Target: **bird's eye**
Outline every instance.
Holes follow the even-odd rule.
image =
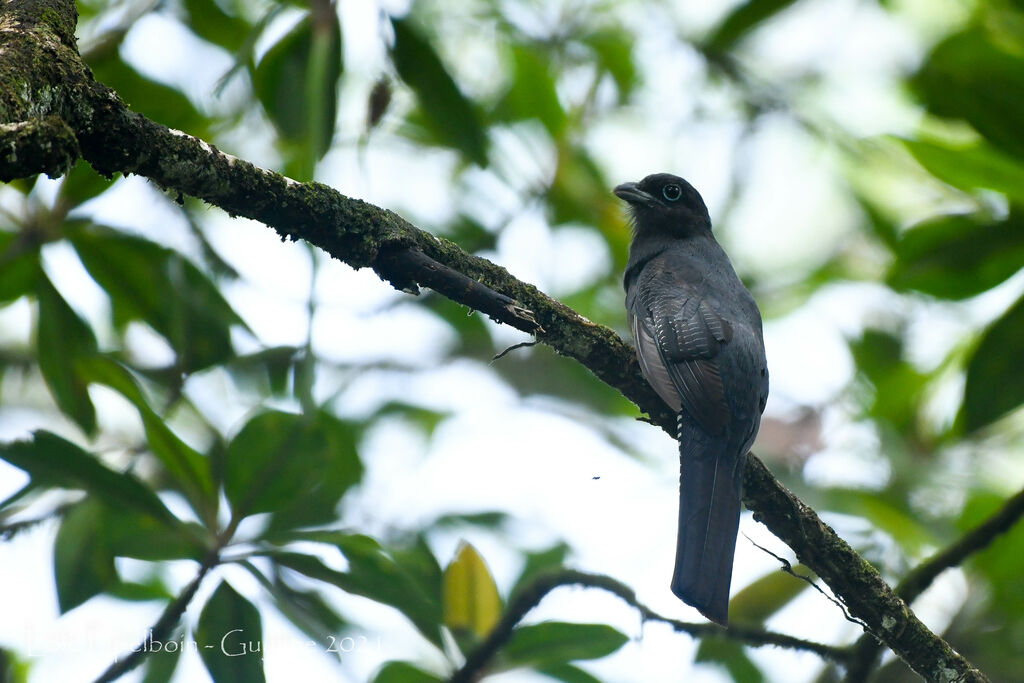
[[[676,184],[667,184],[662,191],[663,197],[667,200],[671,202],[677,201],[681,197],[682,191],[680,186]]]

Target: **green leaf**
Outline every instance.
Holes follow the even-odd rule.
[[[610,626],[603,624],[585,624],[562,622],[545,622],[537,624],[521,626],[515,629],[510,640],[500,653],[500,669],[524,667],[545,667],[573,661],[601,658],[615,652],[629,640],[626,636]]]
[[[399,415],[418,427],[427,435],[432,435],[437,426],[447,418],[448,414],[401,401],[396,400],[387,402],[379,407],[373,417],[378,418],[390,415]]]
[[[209,42],[220,46],[233,53],[238,52],[246,43],[252,28],[243,18],[230,15],[224,11],[218,3],[213,0],[184,0],[184,7],[188,14],[188,27],[200,37]]]
[[[958,420],[969,433],[991,423],[1024,403],[1024,365],[1019,361],[1024,354],[1024,297],[1016,301],[1008,311],[985,330],[967,365],[964,401]]]
[[[260,394],[271,393],[278,396],[283,396],[288,392],[289,382],[304,352],[301,348],[293,346],[279,346],[262,349],[253,353],[235,356],[225,368],[230,374],[234,382],[244,390],[254,391]]]
[[[843,489],[835,488],[827,490],[827,504],[829,510],[864,518],[893,538],[908,555],[915,556],[937,543],[935,536],[921,520],[910,512],[905,498],[898,489],[879,492],[856,489]],[[898,461],[894,459],[894,465],[899,465]]]
[[[888,331],[868,328],[864,330],[860,338],[850,340],[849,344],[858,370],[874,386],[874,391],[866,398],[868,415],[895,427],[901,433],[912,433],[915,426],[923,390],[928,378],[904,359],[904,345],[901,337]]]
[[[1021,612],[1024,608],[1024,585],[1020,580],[1020,559],[1024,550],[1024,525],[1017,523],[997,538],[990,545],[968,558],[966,565],[976,576],[979,572],[986,579],[987,595],[980,599],[987,599],[994,614],[985,623],[1019,624],[1013,627],[1013,634],[1019,628]],[[961,516],[957,521],[958,528],[963,531],[971,529],[998,511],[1007,502],[1003,494],[997,494],[990,491],[970,491]],[[1016,635],[1008,634],[1009,639],[1014,639]]]
[[[501,511],[486,511],[474,513],[446,513],[439,516],[423,527],[428,529],[460,527],[465,525],[481,527],[492,530],[499,529],[509,522],[510,518],[509,513]]]
[[[899,140],[921,165],[937,178],[959,189],[966,191],[989,189],[1005,194],[1013,201],[1024,204],[1024,164],[1020,160],[1005,154],[983,141],[967,145],[903,139]]]
[[[88,162],[80,159],[69,173],[65,175],[60,187],[58,198],[67,211],[103,193],[113,185],[114,180],[102,176],[96,172]]]
[[[13,301],[23,296],[34,293],[41,274],[38,248],[30,245],[24,233],[0,231],[0,304]]]
[[[458,547],[455,558],[445,570],[443,580],[443,600],[444,622],[455,634],[471,633],[481,640],[487,636],[497,623],[501,615],[502,605],[495,581],[483,559],[471,544],[463,540]]]
[[[912,84],[931,112],[944,117],[965,119],[997,148],[1020,157],[1024,157],[1024,138],[1020,134],[1020,122],[1024,120],[1024,99],[1015,95],[1024,91],[1024,56],[1004,50],[980,26],[973,26],[942,41],[935,47],[913,79]]]
[[[197,524],[178,522],[173,523],[159,522],[150,516],[109,504],[102,507],[100,518],[106,545],[114,556],[132,558],[150,561],[189,560],[202,561],[216,542],[212,532]]]
[[[35,431],[33,441],[19,441],[0,445],[0,458],[27,472],[35,485],[42,487],[57,487],[86,490],[101,500],[123,505],[148,515],[156,520],[173,526],[178,521],[165,506],[154,491],[133,475],[112,470],[98,460],[95,456],[63,438],[44,430]]]
[[[408,562],[401,564],[387,554],[375,540],[367,536],[346,534],[339,532],[308,532],[298,538],[333,542],[349,562],[348,571],[337,571],[327,566],[318,558],[297,553],[283,552],[275,553],[271,556],[279,565],[301,573],[309,577],[332,584],[347,592],[363,596],[396,608],[410,620],[428,640],[440,648],[444,647],[440,627],[442,619],[440,573],[416,576],[416,566],[422,566],[422,561],[410,567]]]
[[[619,104],[624,103],[637,85],[638,81],[636,69],[632,55],[634,37],[624,29],[618,28],[606,28],[583,36],[582,42],[590,47],[593,51],[601,68],[610,74],[617,87]]]
[[[128,369],[116,361],[106,356],[97,356],[81,364],[82,375],[89,381],[103,384],[117,391],[136,407],[143,422],[149,446],[188,497],[198,513],[211,507],[215,509],[217,504],[213,481],[208,462],[202,455],[183,442],[152,409],[137,382]]]
[[[764,675],[749,657],[739,642],[722,638],[706,638],[701,640],[695,659],[696,662],[711,662],[718,663],[726,669],[736,683],[763,683]]]
[[[116,325],[121,329],[131,320],[143,320],[165,338],[178,354],[178,371],[189,373],[228,361],[233,355],[230,334],[231,325],[245,326],[211,280],[193,264],[175,251],[141,238],[98,227],[91,230],[77,231],[70,235],[71,242],[89,273],[110,297]]]
[[[550,212],[552,225],[578,223],[596,227],[611,251],[615,272],[621,272],[625,268],[631,231],[624,227],[625,221],[622,205],[610,191],[611,184],[607,181],[601,168],[584,146],[567,142],[559,145],[557,168],[546,198]]]
[[[943,298],[960,299],[979,294],[1003,282],[1019,270],[1024,262],[1024,209],[1019,205],[1013,205],[1008,216],[1000,221],[972,215],[950,215],[938,217],[908,230],[894,248],[897,258],[886,277],[887,284],[900,291],[912,289]]]
[[[117,50],[101,50],[94,53],[88,64],[98,81],[112,88],[133,111],[143,114],[152,120],[174,129],[180,130],[201,138],[207,138],[210,131],[210,119],[202,114],[183,93],[176,89],[143,76],[121,59]]]
[[[257,65],[253,77],[256,94],[279,135],[295,152],[299,180],[311,180],[316,161],[322,158],[330,148],[334,136],[339,79],[342,72],[341,32],[337,14],[333,12],[307,15],[288,33],[270,48]]]
[[[183,648],[179,647],[172,651],[163,648],[159,651],[148,653],[145,659],[145,669],[141,683],[170,683],[180,659],[180,655]],[[167,642],[181,642],[181,633],[179,632],[170,637]]]
[[[415,92],[428,126],[442,143],[459,151],[469,160],[481,166],[487,165],[487,140],[480,116],[471,101],[463,95],[429,42],[408,19],[391,18],[395,39],[391,51],[391,58],[400,78]]]
[[[434,674],[429,673],[408,662],[400,661],[393,661],[385,664],[372,679],[372,683],[441,683],[444,679]]]
[[[556,569],[563,566],[570,550],[569,546],[564,542],[559,542],[547,548],[539,551],[530,551],[525,554],[525,563],[519,576],[514,583],[509,595],[514,595],[527,585],[540,574],[546,571]]]
[[[325,650],[335,644],[328,639],[329,634],[337,634],[347,627],[346,622],[325,599],[320,592],[295,589],[280,581],[274,583],[271,593],[279,610],[294,624],[302,630],[311,640],[324,644]]]
[[[113,586],[118,580],[114,564],[114,557],[104,542],[103,529],[100,523],[102,515],[102,506],[98,503],[87,499],[68,510],[61,521],[54,546],[54,567],[56,591],[60,610],[63,614]]]
[[[307,416],[268,411],[252,418],[228,445],[225,461],[225,492],[236,517],[265,512],[275,513],[270,528],[279,529],[330,522],[335,518],[337,505],[346,491],[362,478],[363,468],[355,449],[355,432],[351,426],[323,411]]]
[[[748,0],[731,11],[722,21],[716,29],[706,41],[707,48],[719,52],[725,52],[733,48],[736,44],[764,22],[793,4],[795,0]]]
[[[539,395],[555,396],[592,408],[602,414],[611,415],[636,415],[636,407],[619,392],[601,381],[582,365],[567,363],[550,348],[539,345],[527,350],[520,350],[505,356],[494,363],[492,367],[498,371],[503,378],[524,396]]]
[[[152,579],[146,582],[130,582],[120,581],[109,588],[107,592],[113,597],[127,601],[135,602],[164,601],[169,602],[176,597],[161,580]]]
[[[567,121],[566,114],[558,98],[554,77],[546,54],[536,45],[514,45],[511,50],[512,66],[512,83],[498,104],[495,113],[495,118],[500,121],[515,121],[534,118],[540,121],[552,136],[557,139],[561,137]]]
[[[730,600],[729,607],[730,622],[740,624],[761,624],[809,587],[808,583],[776,569],[742,589]],[[796,573],[807,576],[811,575],[810,570],[800,564],[792,568]]]
[[[88,387],[76,368],[76,363],[81,359],[94,355],[97,350],[96,340],[89,325],[75,313],[45,275],[40,272],[37,284],[37,293],[39,301],[39,315],[36,340],[40,370],[59,408],[72,419],[88,434],[94,434],[96,427],[96,413],[88,393]]]
[[[237,563],[245,568],[270,594],[278,611],[288,619],[314,642],[320,643],[329,654],[339,654],[336,642],[331,640],[334,634],[340,633],[348,625],[344,618],[330,605],[319,591],[307,591],[292,587],[284,578],[279,571],[274,571],[274,580],[270,579],[249,560],[242,560]]]
[[[540,667],[536,668],[539,672],[564,683],[603,683],[600,679],[573,665],[563,663]]]
[[[239,681],[254,683],[265,681],[262,660],[261,644],[263,640],[261,618],[255,606],[235,591],[226,581],[222,581],[205,605],[200,615],[196,635],[202,660],[215,683],[233,683]]]

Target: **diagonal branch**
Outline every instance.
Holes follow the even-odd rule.
[[[986,548],[1000,535],[1007,531],[1024,517],[1024,489],[1008,499],[998,511],[954,542],[914,568],[897,586],[896,592],[908,605],[929,587],[934,580],[945,570],[962,564],[969,556]],[[875,667],[881,647],[877,640],[869,635],[864,635],[851,648],[850,665],[845,679],[847,683],[863,683]]]
[[[234,216],[244,216],[267,224],[285,239],[304,239],[355,268],[370,267],[399,289],[414,291],[417,283],[427,284],[451,299],[474,308],[491,307],[487,312],[583,364],[604,382],[618,389],[671,435],[675,418],[641,377],[632,348],[610,329],[593,323],[494,264],[415,227],[395,213],[346,196],[320,183],[302,184],[229,155],[196,138],[168,128],[130,111],[113,91],[94,80],[77,53],[74,40],[75,10],[71,0],[10,0],[0,7],[0,38],[5,44],[5,59],[0,61],[0,83],[19,82],[25,86],[17,92],[0,92],[0,124],[56,115],[62,118],[76,138],[82,155],[100,174],[136,173],[171,191],[200,198]],[[824,580],[854,616],[864,621],[875,635],[927,680],[985,681],[985,677],[922,624],[872,567],[806,506],[781,485],[757,458],[749,457],[745,469],[746,506]],[[0,177],[11,171],[0,158]]]
[[[450,683],[467,683],[480,679],[499,650],[512,638],[515,628],[530,610],[537,606],[548,593],[561,586],[577,585],[602,589],[617,596],[638,610],[644,622],[657,621],[670,625],[675,631],[688,634],[696,638],[729,638],[754,647],[771,646],[808,651],[842,664],[847,656],[845,649],[801,639],[751,626],[731,625],[726,629],[714,624],[685,622],[662,616],[639,601],[634,591],[627,586],[607,576],[572,570],[559,570],[540,575],[513,596],[499,621],[487,637],[467,658],[463,666],[451,676]]]

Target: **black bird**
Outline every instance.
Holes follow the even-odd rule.
[[[642,374],[666,403],[677,413],[680,456],[680,500],[676,560],[671,586],[673,593],[714,622],[727,625],[729,595],[742,492],[742,474],[746,455],[755,439],[769,391],[760,311],[712,234],[708,211],[699,193],[683,178],[663,173],[617,186],[613,193],[630,204],[634,232],[624,279],[626,306]]]

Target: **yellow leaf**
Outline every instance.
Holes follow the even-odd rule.
[[[444,571],[443,595],[444,617],[445,624],[454,631],[470,632],[481,638],[485,637],[498,621],[502,607],[495,582],[485,562],[473,546],[463,540],[459,545],[454,559]]]

